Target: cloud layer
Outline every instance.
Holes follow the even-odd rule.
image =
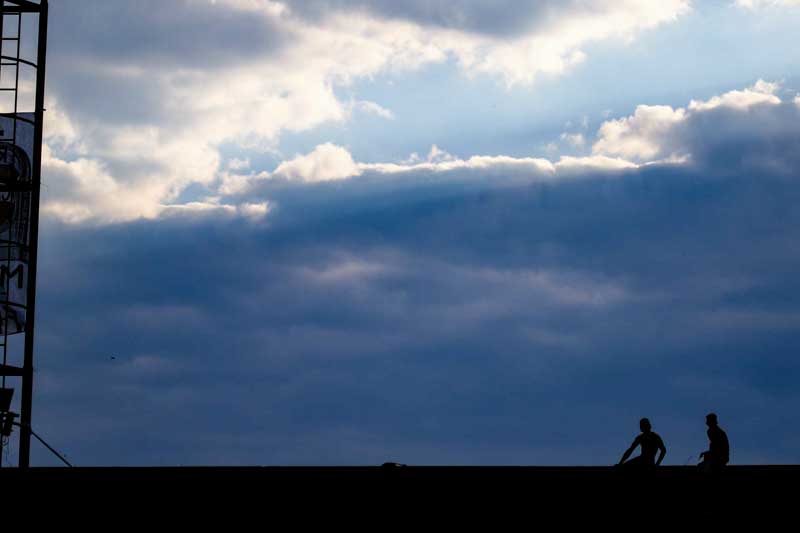
[[[703,414],[715,410],[731,438],[735,463],[796,462],[799,436],[785,421],[800,405],[796,389],[800,288],[797,283],[800,185],[792,165],[800,135],[794,98],[770,98],[781,89],[763,84],[678,108],[636,113],[614,124],[616,137],[601,126],[593,155],[556,161],[503,157],[458,158],[436,147],[426,156],[393,165],[356,163],[343,148],[327,145],[287,163],[281,171],[252,177],[218,204],[235,205],[269,199],[262,222],[236,216],[174,216],[160,220],[94,227],[45,224],[42,243],[37,419],[40,428],[79,464],[378,464],[391,459],[416,464],[609,464],[617,460],[643,416],[649,416],[669,447],[668,464],[684,464],[706,446]],[[653,160],[634,163],[608,156],[636,136],[646,136]],[[673,153],[688,154],[683,162],[659,161]],[[248,173],[246,160],[228,170]]]
[[[753,86],[739,90],[732,90],[705,100],[693,100],[684,108],[659,105],[639,105],[632,116],[609,120],[601,124],[591,147],[591,155],[563,156],[556,160],[542,158],[483,155],[461,159],[434,145],[426,158],[413,153],[408,160],[396,163],[357,163],[346,148],[329,143],[321,145],[311,152],[283,162],[272,172],[253,172],[246,168],[227,173],[222,179],[219,192],[232,203],[255,198],[280,204],[288,183],[309,185],[326,181],[357,180],[352,188],[368,190],[381,182],[387,191],[413,184],[420,187],[452,186],[457,183],[474,187],[500,188],[519,184],[617,175],[618,171],[642,169],[648,166],[674,165],[720,177],[745,171],[762,172],[792,176],[798,163],[796,147],[800,141],[800,108],[795,97],[778,97],[784,91],[778,84],[759,80]]]
[[[488,75],[507,85],[530,84],[542,75],[559,75],[586,58],[584,44],[611,39],[629,40],[641,32],[675,20],[690,9],[687,0],[653,1],[532,2],[506,9],[489,8],[482,2],[465,2],[454,8],[439,3],[399,2],[279,2],[267,0],[184,0],[166,3],[149,0],[121,7],[104,5],[78,8],[65,1],[52,8],[60,24],[54,25],[48,108],[46,171],[51,178],[44,200],[45,210],[66,220],[114,222],[156,217],[191,187],[206,187],[225,173],[224,146],[266,152],[274,149],[282,133],[308,131],[323,124],[346,122],[355,109],[390,120],[393,112],[377,102],[344,100],[336,91],[385,72],[410,72],[425,65],[453,61],[469,75]]]
[[[66,1],[54,3],[49,70],[37,342],[36,427],[78,464],[379,464],[390,459],[415,464],[611,464],[635,435],[639,418],[649,416],[669,447],[668,464],[688,463],[706,444],[703,415],[716,410],[732,441],[734,462],[798,462],[800,435],[787,421],[800,406],[797,390],[800,307],[798,232],[800,100],[790,81],[735,82],[713,96],[619,108],[599,124],[584,116],[579,133],[559,122],[552,136],[570,155],[469,151],[458,144],[459,122],[426,153],[368,160],[347,144],[348,126],[359,116],[398,129],[404,117],[365,82],[385,77],[387,85],[432,67],[459,72],[464,84],[492,83],[512,103],[522,88],[530,92],[602,54],[603,45],[636,44],[642,34],[687,17],[690,1],[435,1],[329,0],[185,0],[92,6]],[[282,139],[307,135],[302,149],[281,152]],[[794,2],[737,2],[746,9]],[[52,459],[37,448],[37,465]],[[723,7],[742,16],[733,1]]]

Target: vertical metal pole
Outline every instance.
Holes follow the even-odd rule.
[[[31,418],[33,389],[33,353],[36,283],[38,248],[39,211],[40,197],[43,124],[48,11],[48,0],[42,0],[39,16],[36,85],[34,148],[32,167],[32,191],[30,232],[26,322],[25,327],[25,347],[22,382],[19,453],[19,468],[29,468],[30,462]]]
[[[2,55],[2,46],[4,42],[2,39],[4,35],[4,25],[5,13],[4,8],[5,4],[4,0],[0,0],[0,55]],[[4,437],[1,434],[0,437],[0,469],[3,465]],[[3,364],[6,364],[6,346],[3,346]],[[5,373],[2,377],[2,387],[5,388],[6,380]],[[0,81],[2,78],[2,60],[0,60]],[[7,322],[3,324],[4,334],[5,334]],[[5,315],[7,319],[8,314],[6,310]]]

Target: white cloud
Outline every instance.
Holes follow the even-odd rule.
[[[539,27],[533,32],[510,39],[468,34],[442,35],[442,40],[468,73],[496,75],[505,81],[508,86],[533,83],[540,75],[560,75],[587,59],[587,54],[581,47],[590,42],[611,39],[633,40],[636,33],[674,20],[690,10],[690,2],[681,0],[667,0],[659,2],[627,0],[612,2],[598,1],[585,3],[579,9],[573,3],[552,8],[564,17],[555,16],[546,27]]]
[[[619,158],[614,158],[598,155],[587,157],[579,157],[563,156],[554,167],[559,171],[567,171],[572,172],[579,171],[583,172],[592,171],[615,171],[638,168],[638,164]]]
[[[582,133],[573,134],[569,134],[565,132],[560,136],[561,140],[566,142],[576,148],[583,148],[586,142],[585,138]]]
[[[389,120],[393,120],[395,117],[392,111],[381,106],[375,102],[367,101],[360,101],[354,103],[353,107],[364,113],[376,115],[377,116]]]
[[[441,163],[455,161],[457,158],[451,154],[434,144],[431,148],[428,154],[426,161],[429,163]]]
[[[46,132],[48,144],[62,150],[69,150],[75,153],[86,153],[85,148],[79,145],[80,135],[75,124],[65,112],[55,97],[50,97],[47,111],[44,115],[45,120],[44,131]]]
[[[764,7],[785,6],[800,6],[800,0],[736,0],[735,4],[740,7],[751,9],[756,9]]]
[[[43,151],[43,179],[48,188],[43,198],[43,211],[53,213],[71,213],[70,218],[88,209],[92,218],[115,222],[140,218],[155,218],[161,210],[161,204],[174,198],[191,183],[210,184],[215,178],[220,159],[218,150],[200,141],[186,136],[166,136],[164,130],[154,127],[135,126],[120,129],[113,134],[85,142],[87,137],[80,137],[81,145],[86,144],[87,156],[79,155],[83,150],[77,152],[78,158],[70,158],[61,137],[54,139],[49,136]]]
[[[183,216],[200,216],[210,214],[228,216],[235,216],[237,210],[235,206],[231,205],[220,204],[212,201],[203,201],[199,202],[190,202],[182,204],[172,205],[163,205],[161,214],[168,217]]]
[[[223,195],[234,195],[243,193],[248,190],[251,184],[259,180],[270,178],[270,173],[266,172],[243,174],[225,172],[220,177],[220,183],[217,192]]]
[[[73,203],[56,200],[48,202],[43,204],[41,211],[44,216],[52,216],[63,222],[70,224],[78,224],[86,221],[92,218],[95,213],[88,207]]]
[[[317,146],[310,154],[301,155],[281,164],[274,172],[235,176],[228,176],[238,178],[234,186],[229,182],[223,182],[219,192],[224,195],[248,195],[257,183],[277,178],[304,183],[313,183],[335,180],[344,180],[359,176],[368,176],[388,179],[405,175],[437,177],[443,179],[491,180],[494,185],[524,181],[548,180],[583,175],[592,176],[600,172],[613,172],[638,168],[638,164],[624,159],[599,155],[584,157],[562,157],[555,163],[543,158],[517,157],[502,155],[476,155],[465,159],[459,158],[433,144],[425,160],[414,154],[408,159],[399,163],[370,163],[356,162],[347,149],[327,143]]]
[[[681,134],[681,129],[694,117],[717,110],[729,110],[737,112],[744,112],[762,106],[775,106],[781,104],[781,99],[774,94],[780,89],[779,84],[759,80],[751,87],[741,90],[734,90],[711,98],[705,101],[692,100],[687,108],[673,108],[669,106],[658,106],[642,105],[637,107],[634,115],[616,120],[605,121],[599,129],[597,142],[593,146],[593,153],[599,155],[614,155],[641,161],[653,161],[659,159],[668,159],[673,161],[686,160],[691,148]]]
[[[438,174],[456,171],[495,171],[500,173],[507,172],[509,177],[516,175],[547,176],[553,173],[555,167],[551,162],[545,159],[533,158],[516,158],[508,156],[473,156],[466,160],[453,157],[447,153],[448,157],[435,159],[430,158],[426,161],[418,163],[403,164],[387,163],[362,163],[358,165],[361,172],[370,172],[388,175],[406,173],[427,173]],[[442,154],[441,150],[434,145],[437,155]]]
[[[443,54],[455,57],[468,74],[486,74],[497,76],[509,85],[530,83],[542,75],[559,75],[588,58],[582,46],[594,41],[609,39],[631,40],[639,32],[673,21],[690,10],[690,2],[685,0],[593,0],[578,2],[501,0],[488,4],[483,1],[450,3],[385,2],[370,0],[356,0],[340,2],[322,2],[286,2],[298,13],[317,11],[325,21],[345,16],[360,16],[392,23],[401,22],[424,28],[423,40]],[[417,35],[407,34],[415,40]]]
[[[617,172],[654,164],[687,164],[691,162],[692,148],[686,129],[691,118],[721,110],[742,114],[752,109],[780,105],[782,101],[775,94],[781,87],[777,84],[759,80],[750,88],[731,91],[704,101],[692,100],[687,108],[644,105],[638,106],[632,116],[607,121],[598,129],[598,139],[593,148],[593,155],[585,157],[562,157],[555,162],[543,158],[515,157],[503,155],[477,155],[464,159],[449,153],[435,144],[424,159],[416,153],[401,163],[357,163],[345,148],[328,143],[319,146],[312,152],[283,163],[272,173],[240,177],[247,186],[236,190],[243,193],[253,182],[276,177],[304,182],[345,179],[366,174],[389,177],[402,174],[472,176],[502,181],[515,178],[530,179],[549,179],[582,175],[594,175],[598,172]],[[562,139],[580,147],[583,135],[563,133]],[[800,106],[800,94],[794,99]]]
[[[462,159],[433,144],[425,158],[415,154],[400,163],[376,162],[357,162],[347,149],[332,143],[320,144],[310,152],[280,163],[273,172],[249,172],[249,160],[231,159],[220,173],[202,173],[203,168],[219,166],[216,158],[211,165],[201,160],[203,153],[214,159],[218,153],[213,150],[195,151],[170,142],[158,147],[157,129],[147,135],[120,135],[109,141],[112,149],[124,155],[129,165],[138,165],[137,154],[157,149],[171,156],[170,166],[165,169],[153,167],[151,180],[126,181],[114,179],[107,164],[100,158],[60,159],[47,146],[44,153],[45,171],[54,190],[46,189],[44,211],[69,222],[97,221],[120,221],[143,216],[149,218],[186,213],[214,213],[261,219],[271,211],[273,205],[261,198],[251,198],[255,184],[275,179],[303,183],[345,180],[359,176],[388,179],[403,175],[463,180],[487,180],[496,185],[529,181],[592,176],[607,172],[615,173],[654,164],[691,164],[698,148],[706,159],[716,149],[714,138],[749,134],[759,139],[792,136],[794,122],[787,116],[788,125],[762,113],[784,104],[776,94],[781,87],[777,84],[760,80],[751,87],[727,92],[704,101],[693,100],[686,108],[645,105],[638,106],[632,116],[607,121],[600,126],[591,157],[562,157],[558,160],[500,155],[476,155]],[[221,197],[181,205],[161,200],[176,193],[165,188],[176,182],[158,179],[165,172],[206,184]],[[726,164],[740,164],[787,173],[795,164],[785,158],[777,158],[771,149],[723,155]],[[561,138],[580,147],[582,134],[565,134]],[[718,120],[727,120],[728,128],[715,126]],[[238,197],[235,202],[223,203],[219,198]],[[800,105],[800,95],[785,103]]]
[[[244,216],[253,220],[260,220],[266,217],[266,216],[272,208],[271,204],[268,202],[263,202],[259,203],[244,203],[238,207],[240,213]]]
[[[233,158],[228,161],[226,166],[230,170],[242,170],[250,168],[250,164],[251,164],[249,159],[243,159]]]
[[[361,172],[349,152],[345,149],[330,143],[317,146],[310,154],[300,155],[289,161],[281,163],[274,172],[272,176],[293,180],[308,182],[317,182],[346,179],[357,175]]]
[[[67,161],[54,156],[48,147],[44,145],[42,158],[43,172],[42,213],[54,215],[68,222],[75,223],[98,217],[110,222],[122,221],[140,217],[155,218],[159,210],[159,201],[166,193],[160,185],[149,183],[138,183],[134,185],[128,185],[119,182],[111,176],[106,165],[97,159],[83,158]]]
[[[273,207],[269,202],[253,203],[246,202],[239,205],[224,204],[220,202],[220,198],[212,197],[201,201],[170,205],[163,205],[159,214],[160,216],[173,218],[178,217],[186,217],[193,218],[209,216],[216,217],[226,217],[231,218],[239,216],[250,220],[256,222],[264,219]]]
[[[656,157],[664,151],[663,143],[666,135],[678,124],[684,122],[687,112],[683,109],[674,109],[669,106],[659,106],[639,105],[632,116],[616,120],[611,120],[602,124],[598,133],[599,140],[593,145],[593,152],[597,154],[616,155],[628,158],[644,160],[650,160]]]
[[[553,142],[550,142],[543,146],[543,150],[549,154],[553,154],[558,152],[559,148],[557,143]]]
[[[779,84],[767,82],[763,80],[758,80],[752,87],[741,90],[736,90],[728,92],[720,96],[715,96],[705,102],[692,100],[689,105],[689,109],[693,111],[706,111],[720,107],[726,107],[735,109],[744,110],[754,106],[766,104],[777,105],[781,103],[781,99],[774,94],[780,88]]]
[[[166,188],[169,184],[159,184],[156,178],[151,181],[127,183],[114,179],[99,159],[81,158],[71,161],[59,160],[45,144],[43,148],[43,173],[45,178],[42,196],[42,213],[72,224],[89,222],[102,223],[122,222],[138,218],[155,218],[163,216],[196,215],[221,215],[234,216],[238,214],[250,218],[263,218],[269,210],[268,204],[244,204],[239,207],[220,203],[218,199],[210,199],[182,204],[162,204],[161,199],[170,195]]]
[[[158,46],[144,49],[142,55],[129,52],[127,47],[102,45],[120,21],[114,10],[103,11],[110,19],[73,21],[77,29],[67,39],[70,56],[63,58],[81,78],[81,85],[129,92],[126,106],[112,108],[114,118],[57,77],[49,87],[47,142],[51,150],[50,169],[76,169],[70,162],[91,161],[104,172],[77,180],[79,189],[52,191],[49,210],[54,213],[92,213],[91,217],[113,221],[157,216],[163,205],[172,205],[189,185],[222,181],[229,193],[245,186],[247,180],[230,173],[241,168],[225,168],[218,149],[225,143],[256,151],[273,150],[282,132],[310,130],[324,123],[347,121],[354,105],[338,98],[335,89],[384,72],[401,72],[452,59],[470,75],[493,75],[508,85],[531,83],[542,75],[558,75],[587,58],[582,46],[601,39],[632,39],[637,33],[674,20],[689,10],[689,0],[596,0],[530,9],[538,17],[521,32],[483,32],[467,26],[430,24],[424,20],[383,16],[377,11],[333,9],[320,19],[300,16],[298,5],[268,0],[192,0],[184,4],[170,4],[171,16],[162,18],[152,31],[169,34],[171,20],[189,20],[178,10],[199,8],[235,41],[238,26],[224,29],[223,24],[264,23],[260,32],[247,27],[260,46],[247,46],[247,38],[236,44],[242,53],[221,54],[216,61],[183,60],[180,52],[195,38],[182,27],[178,50],[172,53]],[[297,161],[281,169],[284,175],[311,180],[339,179],[354,171],[347,161],[328,151],[333,160],[323,162]],[[355,108],[390,120],[394,113],[374,102],[356,100]],[[101,181],[108,194],[97,194],[92,178]],[[261,35],[278,35],[268,47],[259,41]],[[138,7],[126,7],[126,18],[136,17]],[[149,40],[147,35],[135,35],[140,47]],[[157,54],[169,54],[168,60],[158,61]],[[506,16],[505,11],[492,7],[493,13]],[[253,48],[261,55],[243,54]]]
[[[111,222],[159,216],[163,205],[172,205],[181,191],[191,184],[207,185],[216,180],[224,180],[228,194],[242,187],[242,180],[229,172],[240,168],[221,169],[220,145],[228,143],[259,151],[271,149],[282,131],[305,131],[326,122],[346,120],[350,114],[349,104],[336,98],[334,87],[388,68],[412,68],[429,61],[444,59],[440,52],[428,46],[421,40],[421,31],[407,24],[392,24],[349,17],[337,19],[323,28],[290,17],[273,2],[220,2],[220,7],[251,10],[253,17],[271,18],[292,36],[290,44],[280,51],[251,61],[205,69],[146,68],[136,63],[114,63],[115,70],[98,63],[95,71],[85,73],[114,77],[123,86],[139,82],[158,89],[159,122],[142,124],[136,117],[124,124],[108,121],[105,116],[88,117],[84,109],[71,114],[67,102],[54,98],[49,101],[46,142],[50,148],[50,171],[76,169],[70,162],[83,153],[82,164],[90,160],[102,171],[68,181],[77,187],[52,189],[50,214],[69,215],[69,219],[94,218]],[[281,169],[286,176],[308,179],[336,179],[342,169],[325,170],[343,161],[333,159],[317,163],[312,175],[300,169],[300,160]],[[358,109],[389,118],[392,112],[372,102],[358,102]],[[93,180],[102,180],[105,194],[100,194]]]

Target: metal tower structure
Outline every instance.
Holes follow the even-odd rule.
[[[0,35],[2,44],[0,56],[0,358],[0,466],[4,461],[4,450],[8,450],[14,430],[18,428],[18,466],[26,469],[30,463],[31,422],[34,366],[34,330],[41,171],[48,5],[48,0],[0,0]]]

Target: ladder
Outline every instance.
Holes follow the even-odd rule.
[[[23,369],[9,363],[9,334],[21,332],[17,307],[12,300],[12,284],[11,273],[15,262],[26,259],[26,245],[28,225],[27,216],[19,216],[30,212],[30,196],[25,189],[20,171],[29,173],[24,164],[20,166],[19,121],[30,122],[20,111],[20,71],[24,64],[34,65],[21,57],[22,29],[22,11],[17,3],[0,0],[0,122],[0,193],[0,268],[3,274],[0,279],[0,389],[7,391],[6,385],[7,377],[23,377]],[[6,438],[5,429],[0,429],[0,467],[3,463],[3,450]],[[12,423],[15,415],[7,412],[0,413],[1,426],[5,427],[8,418]]]
[[[19,100],[20,49],[21,41],[22,19],[21,12],[8,12],[4,8],[0,16],[0,97],[2,104],[0,116],[11,118],[11,128],[0,128],[0,143],[16,145],[17,137],[17,123],[16,116],[18,112]],[[8,367],[8,336],[9,298],[10,280],[5,278],[2,289],[3,300],[0,304],[3,307],[0,326],[2,333],[0,340],[0,349],[3,367]],[[11,246],[11,223],[13,212],[3,213],[10,218],[6,221],[0,221],[2,225],[8,225],[8,238],[2,243],[4,250],[3,264],[10,270],[12,253]],[[3,190],[0,194],[0,199],[8,201],[11,194]],[[2,388],[6,385],[5,371],[2,376]],[[12,77],[14,85],[9,85],[7,77]],[[3,9],[6,3],[4,0],[0,0]],[[7,105],[13,100],[13,106]],[[10,72],[11,76],[6,75]]]

